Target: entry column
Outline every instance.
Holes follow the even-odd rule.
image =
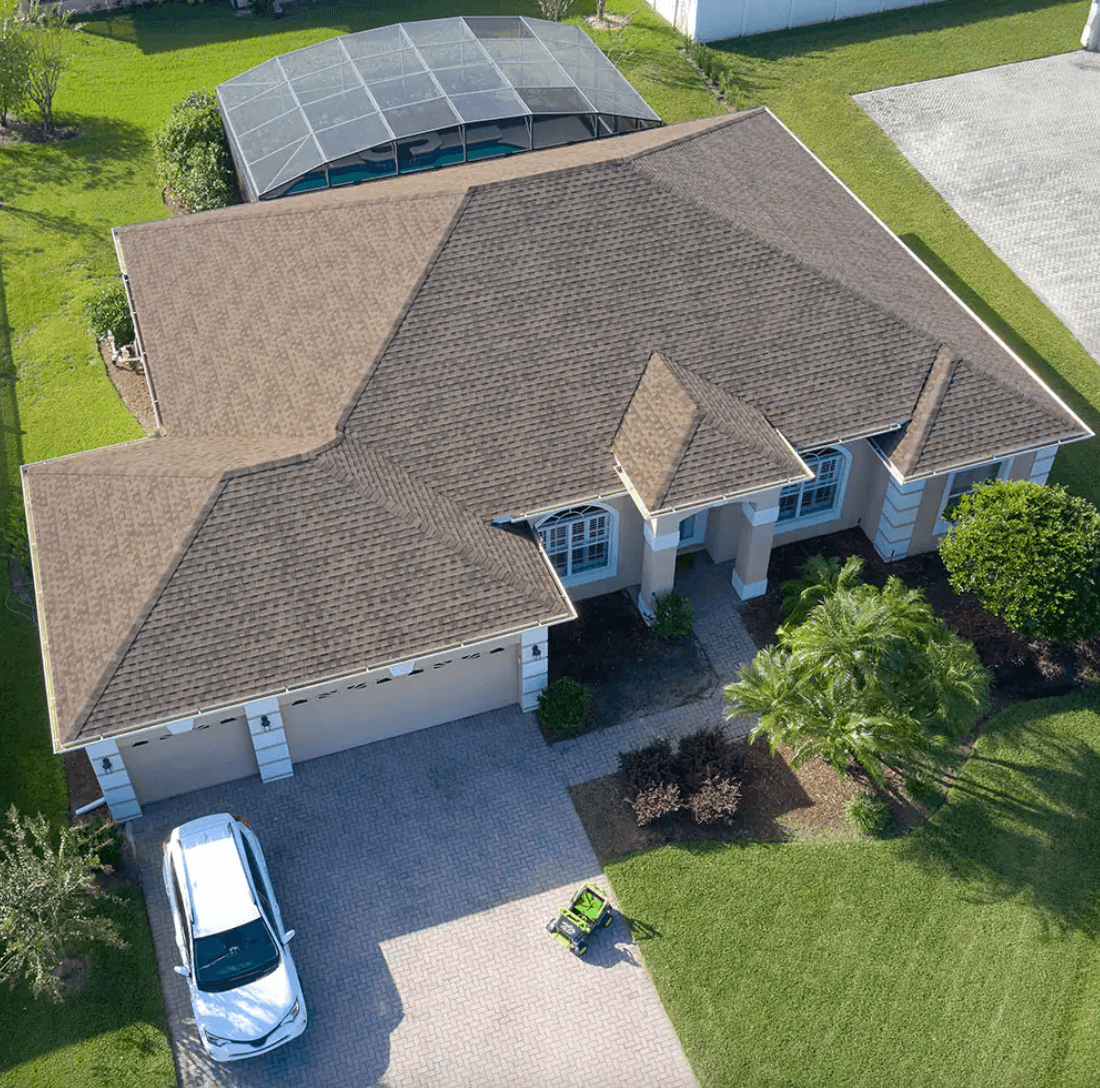
[[[655,599],[671,592],[674,586],[676,554],[679,543],[679,515],[669,514],[647,519],[644,525],[644,544],[641,589],[638,600],[638,607],[648,621],[655,617]]]

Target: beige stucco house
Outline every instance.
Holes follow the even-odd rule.
[[[115,235],[159,427],[156,437],[25,467],[24,478],[55,750],[86,748],[116,818],[134,818],[149,801],[255,773],[276,782],[302,760],[515,702],[531,710],[546,682],[549,626],[572,619],[575,599],[638,585],[642,612],[674,585],[676,553],[696,548],[732,565],[732,586],[743,599],[763,593],[773,545],[859,525],[886,560],[935,548],[950,497],[991,476],[1045,480],[1058,445],[1089,436],[1089,429],[765,109],[331,191],[117,229]]]

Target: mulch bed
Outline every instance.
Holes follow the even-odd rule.
[[[697,701],[714,689],[720,680],[696,637],[664,641],[645,622],[627,590],[579,601],[577,620],[550,628],[548,678],[550,682],[567,675],[593,691],[585,728],[587,732]],[[543,732],[548,741],[555,739]]]
[[[156,430],[153,408],[144,374],[127,366],[112,362],[110,348],[106,342],[101,342],[99,346],[100,353],[108,376],[126,407],[135,417],[146,435],[153,435]]]

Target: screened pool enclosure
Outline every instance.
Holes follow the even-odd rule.
[[[339,37],[274,58],[218,86],[217,96],[244,195],[254,201],[517,152],[562,145],[660,125],[660,119],[579,27],[518,16],[464,17],[398,24]]]

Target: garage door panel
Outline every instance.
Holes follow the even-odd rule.
[[[174,735],[166,730],[162,734],[145,733],[130,741],[119,739],[118,746],[139,801],[144,804],[259,773],[258,766],[246,721],[242,715],[227,722],[198,723],[193,730]]]
[[[517,645],[507,645],[459,651],[417,663],[412,673],[402,676],[363,677],[356,682],[335,684],[283,705],[283,717],[292,760],[298,762],[508,705],[519,700]]]

